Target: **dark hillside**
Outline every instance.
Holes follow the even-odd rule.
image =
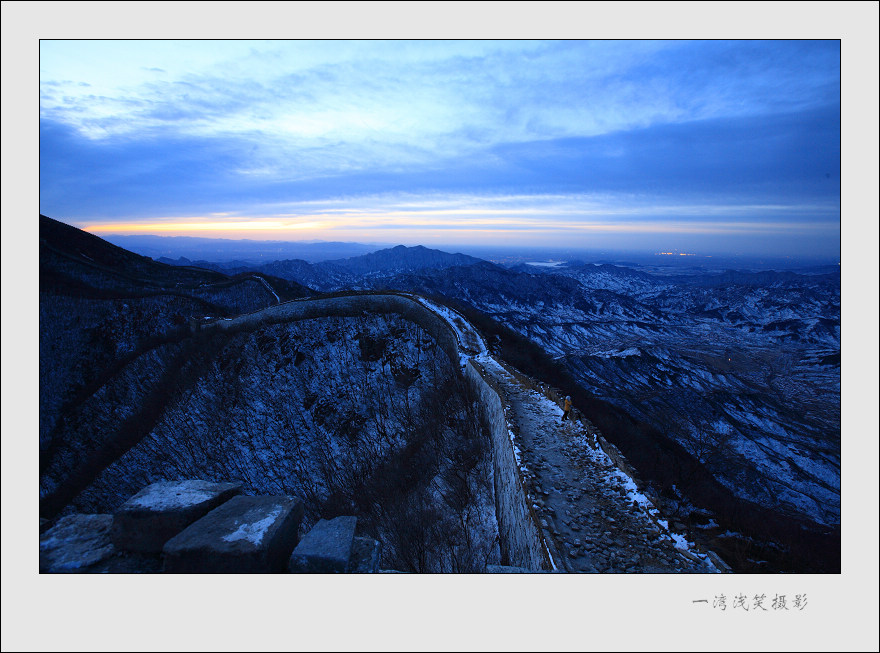
[[[41,261],[48,254],[101,271],[109,278],[124,279],[135,286],[163,288],[184,284],[212,283],[227,278],[223,273],[183,268],[174,268],[116,246],[98,237],[40,214],[40,241]]]
[[[40,214],[40,276],[41,290],[75,292],[115,291],[124,296],[158,291],[193,296],[199,294],[194,290],[209,287],[228,288],[238,283],[254,279],[256,275],[244,273],[231,277],[223,272],[195,267],[171,266],[125,250],[98,237]],[[277,290],[282,290],[288,298],[304,297],[312,294],[310,290],[294,282],[286,281]],[[261,276],[270,281],[277,281],[273,277]]]
[[[166,265],[128,251],[78,229],[41,215],[40,221],[40,447],[44,457],[57,450],[61,443],[56,440],[65,417],[121,368],[142,356],[155,351],[158,345],[185,338],[191,326],[207,319],[253,311],[287,300],[310,295],[311,291],[297,283],[254,273],[231,276],[215,271]],[[41,460],[42,469],[49,460]]]

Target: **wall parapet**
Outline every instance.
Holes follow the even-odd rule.
[[[556,548],[555,540],[545,533],[546,523],[538,516],[529,491],[530,486],[521,469],[514,440],[517,427],[510,417],[508,400],[503,389],[481,361],[487,356],[500,365],[524,387],[536,391],[561,407],[562,397],[557,389],[531,378],[489,355],[482,343],[476,352],[460,339],[481,338],[462,316],[462,324],[457,324],[459,315],[447,315],[443,306],[433,307],[411,293],[383,292],[354,293],[313,299],[292,300],[233,318],[222,318],[198,327],[207,330],[217,329],[229,332],[248,331],[272,324],[334,316],[355,317],[373,313],[396,313],[422,327],[430,334],[448,357],[453,366],[474,388],[489,424],[493,456],[493,478],[495,505],[503,564],[536,571],[557,570],[557,563],[567,570],[566,560]],[[592,443],[602,449],[615,466],[632,479],[640,489],[645,487],[617,447],[607,442],[596,427],[578,409],[572,409],[571,420],[578,423]]]
[[[610,460],[616,468],[629,477],[639,491],[647,497],[656,495],[640,477],[621,451],[612,443],[607,441],[600,430],[580,411],[572,406],[570,417],[572,421],[580,424],[592,445],[598,447]],[[539,393],[562,409],[564,402],[564,396],[559,389],[540,381],[535,380],[512,367],[503,361],[498,361],[506,371],[516,378],[520,384]],[[694,545],[695,550],[705,553],[718,570],[729,574],[732,570],[715,552],[698,545]],[[655,506],[653,510],[649,510],[645,513],[662,530],[668,530]],[[686,551],[681,551],[683,556],[694,559],[694,555]],[[656,500],[649,499],[653,505]]]
[[[444,319],[408,295],[392,293],[362,294],[313,299],[295,300],[278,304],[255,312],[231,318],[223,318],[207,324],[202,328],[217,328],[225,330],[254,329],[264,325],[334,316],[343,317],[356,317],[368,313],[397,313],[424,328],[435,340],[457,369],[459,358],[458,343],[454,332]]]
[[[528,499],[527,486],[520,471],[509,435],[509,423],[506,411],[503,391],[475,361],[469,358],[463,370],[465,378],[474,385],[491,427],[496,509],[503,563],[535,570],[556,569],[547,543],[542,535],[539,520]],[[294,300],[230,319],[222,319],[205,326],[227,330],[250,329],[281,322],[336,316],[358,316],[368,312],[395,313],[420,325],[431,335],[449,358],[455,369],[460,369],[461,345],[455,330],[444,317],[406,293],[385,292],[346,295],[326,298]]]
[[[493,453],[496,512],[502,546],[502,563],[534,570],[556,570],[557,568],[541,530],[539,520],[528,499],[527,485],[519,467],[510,434],[510,423],[506,408],[507,402],[504,392],[478,362],[471,359],[465,369],[465,375],[472,384],[480,397],[489,422]]]

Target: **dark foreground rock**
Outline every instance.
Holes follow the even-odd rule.
[[[103,514],[77,514],[61,518],[55,525],[40,536],[39,569],[41,573],[67,573],[90,572],[95,565],[112,557],[115,552],[110,536],[110,532],[114,516]]]
[[[292,573],[344,573],[348,571],[354,543],[357,518],[352,516],[342,516],[327,520],[320,520],[303,538],[291,555],[289,568]]]
[[[235,496],[194,523],[166,543],[164,547],[164,571],[170,573],[262,573],[283,572],[291,553],[298,541],[298,530],[304,510],[302,501],[298,498],[283,496]]]
[[[111,535],[114,545],[121,550],[144,553],[160,553],[167,541],[178,534],[191,524],[234,496],[241,493],[242,483],[215,483],[199,480],[156,482],[131,497],[115,514]]]

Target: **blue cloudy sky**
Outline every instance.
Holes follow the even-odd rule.
[[[87,41],[40,41],[40,212],[101,235],[135,233],[288,240],[314,239],[434,245],[501,244],[837,257],[840,249],[841,61],[840,41]]]

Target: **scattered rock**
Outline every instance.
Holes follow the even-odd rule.
[[[352,516],[341,516],[328,520],[321,519],[302,539],[290,556],[289,568],[292,573],[345,573],[348,569],[355,537],[357,518]]]
[[[244,496],[238,495],[216,508],[167,542],[163,550],[165,571],[175,573],[257,573],[280,572],[285,570],[290,554],[297,542],[299,525],[303,515],[303,504],[300,499],[286,496]]]
[[[75,573],[85,571],[90,567],[113,556],[116,552],[109,536],[113,521],[113,516],[104,514],[76,514],[61,518],[55,525],[40,536],[39,561],[39,572],[44,573]]]
[[[145,553],[160,553],[167,541],[218,506],[241,492],[242,483],[215,483],[199,480],[156,482],[140,491],[123,504],[115,514],[111,534],[112,543],[121,550]]]

